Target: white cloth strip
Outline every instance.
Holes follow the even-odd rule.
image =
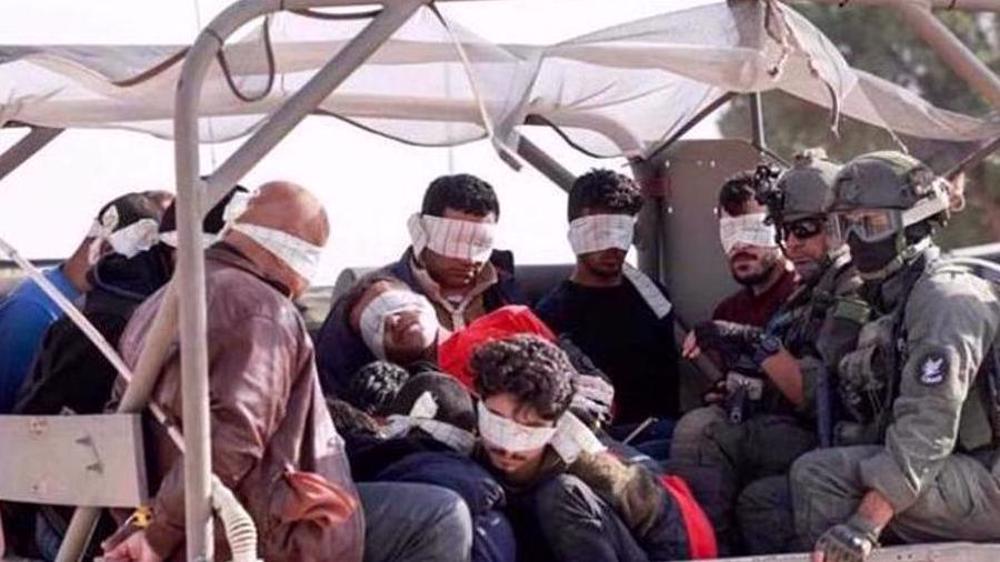
[[[419,315],[419,322],[425,344],[429,345],[436,336],[439,326],[434,308],[427,298],[410,290],[398,289],[391,289],[382,293],[368,304],[362,312],[360,319],[360,329],[362,338],[371,352],[379,359],[386,359],[385,342],[385,326],[386,320],[390,315],[409,310],[417,311]]]
[[[613,248],[628,251],[633,242],[635,227],[637,221],[636,217],[625,214],[601,214],[581,217],[571,221],[568,236],[569,241],[575,255],[579,255]]]
[[[463,454],[470,454],[475,444],[475,436],[471,433],[453,425],[434,419],[438,411],[438,405],[430,391],[424,391],[413,404],[408,416],[392,415],[388,417],[388,424],[382,433],[389,438],[401,437],[408,434],[410,430],[417,428],[423,430],[436,440]]]
[[[512,453],[524,452],[539,449],[550,443],[556,432],[556,427],[532,427],[526,426],[491,412],[481,400],[477,405],[478,415],[478,425],[481,436],[486,443]]]
[[[159,239],[159,225],[156,220],[149,218],[143,218],[123,228],[113,231],[107,236],[107,240],[115,253],[131,258],[141,252],[147,250],[157,243]]]
[[[222,218],[223,227],[217,234],[203,233],[203,248],[207,248],[222,239],[226,232],[245,211],[249,205],[249,201],[255,196],[255,193],[249,192],[237,191],[232,196],[224,208]],[[173,248],[177,248],[179,244],[177,230],[162,231],[159,236],[160,241]]]
[[[568,465],[576,461],[581,453],[596,454],[607,450],[606,446],[602,444],[590,429],[572,413],[567,412],[560,418],[550,444],[563,461]]]
[[[159,233],[159,241],[166,245],[176,249],[179,244],[177,231],[167,231]],[[207,248],[222,238],[216,234],[203,233],[202,238],[202,244],[203,248]]]
[[[423,215],[418,213],[411,216],[407,222],[415,255],[419,255],[426,247],[437,253],[448,257],[478,262],[484,262],[488,260],[493,249],[496,229],[496,224],[492,222],[478,222]]]
[[[318,270],[323,248],[283,231],[254,224],[237,222],[231,224],[230,228],[247,236],[259,244],[290,267],[293,271],[308,282],[314,277]]]
[[[766,213],[754,213],[733,217],[720,217],[719,224],[720,241],[724,250],[728,254],[739,244],[762,247],[777,247],[775,226],[765,223]]]
[[[644,273],[628,264],[625,263],[623,273],[627,280],[630,282],[653,312],[657,319],[661,319],[667,316],[672,311],[672,304],[665,296],[656,284]]]
[[[95,264],[101,257],[103,245],[118,226],[119,222],[119,214],[116,207],[112,205],[105,210],[94,222],[89,230],[88,237],[93,238],[88,250],[88,260],[91,265]]]
[[[475,446],[475,436],[471,433],[453,425],[438,420],[409,416],[391,415],[387,418],[388,424],[382,432],[388,438],[396,438],[405,436],[413,429],[420,429],[427,433],[435,440],[448,446],[454,450],[463,454],[470,454]]]

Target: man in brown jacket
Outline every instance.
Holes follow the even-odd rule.
[[[316,198],[300,186],[276,182],[263,185],[240,217],[229,224],[224,239],[206,252],[207,311],[210,374],[212,458],[213,472],[233,491],[258,526],[260,558],[270,561],[361,561],[366,536],[371,547],[364,552],[364,560],[401,560],[440,551],[446,540],[454,559],[467,559],[472,533],[467,508],[453,492],[429,486],[398,484],[405,489],[359,489],[353,484],[342,441],[329,417],[319,385],[312,346],[303,321],[291,300],[305,292],[330,230],[324,209]],[[183,558],[184,499],[182,458],[159,427],[147,442],[153,462],[149,472],[156,492],[151,501],[152,523],[106,553],[106,559],[147,562]],[[164,293],[160,290],[136,310],[119,344],[127,362],[134,364]],[[180,357],[176,353],[168,360],[152,398],[179,422],[181,418]],[[230,559],[221,526],[216,530],[216,559]],[[390,528],[402,518],[407,523]],[[366,534],[364,514],[369,514]]]

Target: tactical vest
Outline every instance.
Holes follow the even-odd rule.
[[[849,254],[845,252],[838,255],[823,272],[816,281],[797,290],[779,310],[769,328],[781,336],[783,345],[796,357],[802,357],[807,355],[820,356],[820,351],[817,346],[819,334],[831,308],[835,308],[834,314],[844,316],[860,316],[858,324],[863,324],[867,319],[867,306],[853,299],[847,299],[843,297],[857,289],[860,283],[852,271]],[[857,310],[859,304],[862,310]]]
[[[815,280],[797,289],[781,307],[765,328],[767,332],[781,338],[782,344],[794,357],[801,358],[809,356],[824,360],[819,334],[831,310],[836,307],[835,315],[846,302],[843,295],[851,293],[859,284],[851,266],[849,254],[844,251],[835,257]],[[766,385],[764,395],[758,408],[769,413],[779,413],[794,414],[797,410],[782,394],[770,385]]]
[[[903,287],[896,306],[892,311],[865,325],[859,335],[857,349],[842,360],[839,368],[841,402],[854,421],[837,423],[836,438],[838,446],[882,442],[887,428],[892,419],[892,403],[898,396],[907,342],[904,314],[911,293],[918,280],[925,276],[950,271],[975,275],[991,282],[1000,289],[1000,268],[994,264],[977,260],[953,259],[932,259],[922,256],[904,272]],[[997,445],[1000,438],[1000,345],[995,341],[985,355],[961,410],[957,444],[966,452]],[[994,274],[985,275],[982,268],[990,268]]]

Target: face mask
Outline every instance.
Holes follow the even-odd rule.
[[[423,296],[408,290],[392,289],[382,293],[367,305],[361,315],[360,322],[361,335],[367,346],[378,359],[386,359],[385,340],[386,320],[392,315],[407,311],[417,311],[419,315],[418,323],[421,330],[421,338],[425,349],[433,343],[437,335],[439,327],[435,310],[428,300]]]
[[[512,453],[516,453],[540,449],[550,443],[556,432],[556,427],[529,427],[493,413],[480,401],[477,406],[479,432],[485,442],[490,445]]]
[[[610,249],[619,249],[627,252],[632,244],[636,222],[636,218],[630,215],[618,214],[605,214],[601,215],[593,215],[577,218],[571,222],[568,236],[570,244],[575,254],[578,255]]]
[[[734,217],[720,217],[719,225],[720,240],[725,253],[729,254],[737,244],[769,248],[777,247],[776,236],[776,231],[773,225],[765,223],[766,213],[756,213]]]
[[[413,429],[420,429],[428,434],[437,441],[450,447],[454,450],[466,454],[471,453],[475,443],[475,437],[471,433],[453,425],[434,419],[438,410],[438,406],[431,393],[427,390],[414,403],[408,416],[390,415],[387,420],[388,424],[382,433],[388,438],[404,437]]]
[[[896,237],[892,237],[876,242],[864,242],[857,233],[851,232],[847,238],[847,243],[850,249],[853,263],[860,273],[875,273],[887,267],[899,254]]]
[[[426,247],[437,253],[451,258],[468,260],[475,262],[486,262],[492,253],[495,235],[496,223],[478,222],[444,218],[427,215],[415,214],[408,219],[407,224],[415,254],[419,255]]]
[[[242,233],[259,244],[283,262],[298,275],[307,281],[311,280],[317,273],[322,252],[322,248],[283,231],[254,224],[236,222],[238,223],[230,223],[229,229]]]

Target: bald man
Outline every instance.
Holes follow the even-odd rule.
[[[330,229],[322,205],[305,189],[289,183],[272,183],[263,185],[221,241],[205,251],[213,471],[235,494],[257,524],[263,560],[360,560],[363,543],[363,521],[356,490],[352,482],[340,438],[327,415],[319,388],[310,339],[292,300],[306,289]],[[151,451],[152,523],[118,545],[106,545],[106,560],[152,562],[184,559],[184,494],[182,457],[159,426],[146,440]],[[121,338],[120,349],[126,362],[134,367],[165,291],[161,289],[136,309]],[[181,420],[180,358],[177,352],[166,361],[152,398],[176,420]],[[320,495],[312,500],[324,502],[318,517],[305,517],[310,506],[302,505],[303,486]],[[223,528],[217,526],[215,553],[218,560],[231,559]]]
[[[320,390],[312,345],[302,319],[292,301],[307,289],[330,231],[326,214],[318,200],[301,186],[277,181],[260,187],[240,215],[228,225],[224,238],[206,251],[206,276],[213,471],[236,495],[258,526],[260,557],[270,562],[299,561],[399,562],[409,560],[463,560],[471,547],[471,522],[467,507],[454,492],[422,484],[353,484],[342,441],[330,419]],[[149,470],[156,494],[151,501],[153,516],[151,525],[117,545],[106,544],[106,560],[149,562],[184,559],[183,460],[159,426],[151,440],[153,464]],[[162,289],[137,309],[122,336],[120,347],[126,361],[134,367],[163,294]],[[180,361],[176,354],[165,364],[153,397],[174,419],[181,420]],[[223,529],[217,525],[215,559],[231,559]]]

